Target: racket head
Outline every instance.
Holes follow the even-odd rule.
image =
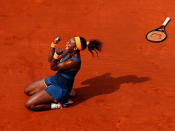
[[[146,39],[149,41],[154,42],[158,42],[156,43],[164,41],[167,37],[167,35],[165,31],[165,27],[163,26],[160,27],[147,33],[146,35]]]

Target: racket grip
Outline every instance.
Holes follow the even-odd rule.
[[[170,21],[170,17],[167,17],[163,24],[161,25],[166,26],[169,21]]]

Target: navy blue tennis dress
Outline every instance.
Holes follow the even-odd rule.
[[[55,102],[60,102],[62,104],[66,104],[64,103],[68,102],[70,92],[71,92],[73,86],[74,80],[75,77],[79,70],[81,66],[81,61],[77,58],[72,57],[68,59],[72,59],[77,62],[78,62],[79,66],[79,69],[76,71],[70,70],[70,69],[62,71],[58,71],[54,76],[48,77],[44,79],[45,83],[47,86],[47,88],[45,89],[48,94],[55,100],[57,101]],[[61,60],[60,61],[61,63]]]

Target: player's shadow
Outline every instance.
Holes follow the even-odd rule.
[[[109,94],[114,92],[120,89],[121,84],[128,83],[132,83],[134,84],[144,82],[150,80],[150,78],[148,77],[138,77],[135,75],[131,75],[123,76],[116,78],[112,77],[110,73],[105,73],[105,74],[89,79],[86,80],[80,83],[83,85],[85,85],[85,86],[78,88],[75,89],[77,96],[73,97],[72,99],[73,99],[75,103],[73,104],[75,105],[87,100],[88,99],[93,97],[96,96],[104,94]]]

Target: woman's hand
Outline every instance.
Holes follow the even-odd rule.
[[[53,41],[54,44],[59,44],[57,43],[61,40],[60,37],[56,37]]]

